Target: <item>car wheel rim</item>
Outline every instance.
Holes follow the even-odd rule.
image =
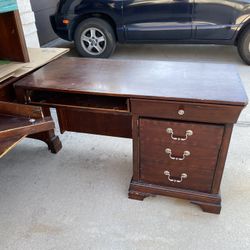
[[[106,48],[107,43],[106,38],[103,32],[99,29],[91,27],[83,31],[82,35],[81,36],[81,43],[83,48],[88,54],[95,55],[99,55],[103,53]]]

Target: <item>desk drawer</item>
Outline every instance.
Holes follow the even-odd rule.
[[[174,122],[161,120],[147,119],[140,119],[140,178],[143,182],[164,186],[168,186],[204,192],[210,192],[212,186],[213,178],[219,152],[221,145],[224,128],[223,126],[194,123]],[[189,136],[185,136],[186,131],[193,131],[193,134]],[[171,134],[166,131],[170,128],[174,131]]]
[[[130,110],[128,98],[124,97],[120,97],[100,95],[96,95],[92,94],[93,95],[75,93],[57,92],[50,91],[32,90],[26,90],[26,99],[28,103],[37,105],[53,107],[57,108],[58,107],[64,107],[77,108],[90,109],[94,111],[117,112],[129,113]]]
[[[242,108],[243,107],[237,106],[221,105],[197,104],[193,103],[177,102],[170,102],[150,100],[131,99],[131,109],[132,113],[140,116],[155,117],[187,121],[194,121],[210,123],[233,123],[237,122],[238,117]]]

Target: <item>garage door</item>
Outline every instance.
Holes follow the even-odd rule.
[[[33,11],[35,15],[36,21],[36,25],[37,27],[39,40],[41,45],[42,45],[56,38],[57,37],[53,31],[50,24],[49,17],[49,16],[55,12],[56,6],[58,2],[58,0],[31,0],[31,3]]]

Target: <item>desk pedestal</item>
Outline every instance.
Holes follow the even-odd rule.
[[[220,213],[221,207],[221,198],[219,192],[223,171],[233,126],[240,114],[241,108],[232,106],[177,102],[169,102],[149,100],[131,99],[131,109],[133,116],[133,156],[134,167],[133,176],[129,190],[129,198],[141,200],[149,196],[160,195],[186,199],[201,207],[203,211],[213,213]]]

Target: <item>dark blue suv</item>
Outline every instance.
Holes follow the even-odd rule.
[[[51,22],[54,30],[59,37],[71,41],[75,41],[76,48],[82,56],[91,57],[109,57],[115,49],[116,42],[123,43],[182,43],[215,44],[234,45],[238,47],[239,54],[246,63],[250,65],[250,0],[60,0],[56,12],[51,18]]]

